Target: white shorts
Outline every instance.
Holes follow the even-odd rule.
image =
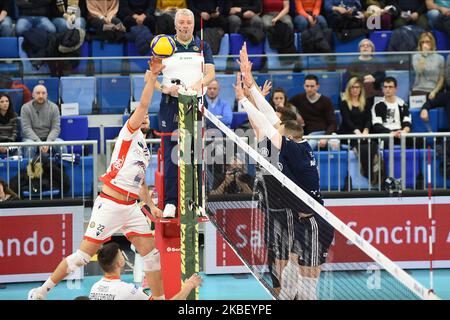
[[[101,193],[95,200],[90,221],[87,229],[85,233],[84,239],[96,243],[103,243],[109,241],[112,235],[118,232],[122,233],[127,237],[132,236],[153,237],[154,233],[151,229],[146,217],[136,201],[124,201],[118,200]]]

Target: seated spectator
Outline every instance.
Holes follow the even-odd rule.
[[[370,39],[362,39],[358,45],[360,54],[357,59],[351,62],[344,76],[344,82],[353,77],[358,77],[360,81],[364,84],[365,95],[368,100],[369,105],[372,106],[373,102],[375,96],[382,96],[381,85],[382,82],[385,77],[385,65],[374,55],[375,51],[375,45]]]
[[[342,119],[342,123],[338,131],[339,134],[345,134],[368,135],[370,127],[372,126],[371,119],[371,106],[367,102],[365,95],[364,85],[357,77],[353,77],[348,82],[344,93],[342,97],[342,101],[340,107],[340,111]],[[361,174],[365,177],[371,179],[370,183],[374,185],[378,183],[378,171],[380,167],[378,155],[378,145],[375,139],[372,139],[370,143],[367,139],[354,139],[350,141],[350,147],[355,150],[355,153],[359,159],[361,170]],[[369,176],[369,153],[370,155],[370,161],[372,169]],[[347,144],[348,140],[344,139],[340,144]]]
[[[447,59],[445,71],[446,88],[447,91],[450,91],[450,56],[447,56]]]
[[[397,80],[393,77],[386,77],[383,82],[383,89],[384,97],[372,107],[372,133],[392,133],[394,136],[394,144],[400,144],[400,138],[403,133],[409,133],[411,130],[411,123],[412,123],[408,104],[400,98],[396,96],[397,88]],[[384,148],[388,148],[387,138],[384,142]]]
[[[225,16],[226,14],[223,0],[211,0],[207,1],[201,0],[187,0],[188,8],[194,13],[195,21],[195,27],[194,31],[200,31],[200,18],[203,19],[203,28],[221,28],[226,34],[228,31],[228,22]]]
[[[429,99],[434,99],[444,86],[444,72],[445,62],[443,56],[435,52],[436,49],[435,39],[431,32],[425,32],[420,35],[418,49],[419,53],[413,55],[412,60],[412,65],[415,73],[415,77],[411,95],[415,96],[420,95],[425,95]]]
[[[4,202],[9,201],[18,200],[20,199],[18,195],[12,190],[9,188],[6,182],[0,179],[0,202]]]
[[[366,20],[373,16],[377,17],[379,20],[379,26],[377,25],[378,21],[368,21],[368,24],[373,23],[375,27],[379,28],[379,27],[383,30],[388,30],[392,29],[393,18],[398,16],[397,10],[394,6],[390,5],[385,5],[385,1],[381,0],[382,1],[376,0],[363,0],[362,3]]]
[[[296,15],[294,19],[294,24],[297,32],[301,32],[305,30],[309,27],[313,27],[318,24],[322,28],[327,28],[327,22],[325,18],[320,14],[323,0],[295,0]]]
[[[227,3],[229,9],[228,13],[229,33],[238,33],[241,26],[249,26],[255,29],[259,30],[263,30],[263,25],[262,18],[259,16],[262,11],[262,0],[228,0]]]
[[[148,28],[152,34],[156,34],[156,20],[154,15],[156,7],[153,5],[154,1],[150,0],[120,0],[118,15],[119,20],[120,18],[129,33],[133,27],[139,26]]]
[[[450,21],[450,0],[426,0],[426,6],[428,10],[427,15],[429,25],[431,29],[437,29],[445,32],[444,26],[443,28],[444,21]],[[450,35],[447,30],[447,34]]]
[[[155,12],[156,20],[156,34],[169,34],[171,35],[176,33],[174,19],[175,21],[175,15],[177,10],[180,9],[187,8],[186,0],[157,0],[156,3],[156,8]]]
[[[304,121],[304,131],[305,135],[330,135],[336,132],[337,126],[333,107],[331,99],[319,93],[320,85],[317,76],[313,75],[306,75],[304,85],[305,93],[298,94],[289,100],[297,109]],[[328,141],[325,139],[310,139],[308,142],[313,150],[319,146],[321,148],[325,148],[328,144],[332,149],[336,149],[337,147],[333,141]]]
[[[289,14],[289,0],[262,0],[263,2],[262,18],[264,30],[265,28],[266,32],[269,28],[274,27],[277,21],[284,24],[289,27],[293,32],[294,28],[291,16]]]
[[[304,126],[304,122],[296,107],[288,101],[288,98],[284,89],[282,88],[275,88],[270,98],[269,102],[276,111],[280,108],[285,108],[290,111],[294,112],[295,116],[296,117],[292,120],[296,120],[300,125]]]
[[[55,25],[57,32],[63,32],[69,29],[73,29],[77,28],[86,29],[86,21],[84,17],[86,14],[86,9],[85,2],[81,0],[82,7],[79,6],[79,0],[56,0],[52,11],[52,23]]]
[[[364,15],[361,9],[363,9],[359,0],[324,0],[324,9],[326,17],[328,24],[331,28],[336,30],[340,32],[344,30],[359,28],[365,28],[364,19]]]
[[[32,95],[30,90],[26,85],[22,83],[18,80],[13,80],[9,75],[3,74],[1,75],[0,76],[0,89],[22,89],[23,91],[23,103],[27,103],[28,102],[32,99]]]
[[[22,36],[26,32],[33,28],[37,28],[42,29],[50,33],[55,33],[56,29],[55,25],[50,21],[48,17],[50,17],[52,0],[33,1],[23,0],[16,0],[16,4],[19,12],[19,17],[16,23],[16,36]]]
[[[393,21],[393,25],[394,29],[406,25],[414,24],[424,29],[424,30],[428,29],[428,21],[426,15],[427,8],[424,0],[385,0],[386,5],[392,5],[396,8],[398,15]]]
[[[18,137],[19,129],[19,121],[17,113],[14,111],[14,107],[10,98],[7,94],[0,92],[0,142],[16,142]],[[16,148],[0,147],[0,157],[9,156],[16,153]]]
[[[59,141],[63,141],[62,139],[58,138],[60,133],[60,115],[58,106],[52,102],[48,100],[48,96],[46,87],[42,85],[36,85],[33,90],[33,100],[23,105],[20,114],[22,123],[23,137],[23,142]],[[30,148],[28,147],[24,155],[26,157],[33,157],[37,152],[36,148]],[[59,152],[66,153],[67,147],[56,147],[52,151],[53,154]],[[40,153],[48,153],[51,151],[49,146],[40,146]]]
[[[8,14],[11,7],[11,0],[0,0],[0,36],[3,37],[9,37],[13,36],[13,25],[11,17]]]
[[[106,0],[102,1],[94,0],[86,0],[88,14],[87,21],[90,26],[96,30],[96,35],[100,38],[106,40],[118,41],[122,41],[126,29],[121,20],[117,16],[118,11],[119,7],[119,0]]]
[[[224,100],[219,97],[220,86],[217,80],[212,80],[208,86],[205,99],[206,101],[205,105],[210,112],[223,122],[226,126],[230,127],[233,117],[232,107]],[[208,120],[208,126],[212,126],[212,125]]]

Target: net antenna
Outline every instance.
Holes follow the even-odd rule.
[[[422,299],[440,299],[435,293],[427,289],[372,245],[339,219],[331,212],[319,203],[272,164],[254,149],[247,144],[243,139],[239,137],[208,110],[204,109],[204,116],[225,134],[227,138],[231,140],[241,149],[254,161],[266,170],[264,171],[276,178],[279,182],[283,186],[299,200],[303,202],[341,234],[349,241],[351,242],[374,261],[387,271],[386,275],[391,276],[409,290],[410,296]],[[223,231],[219,230],[232,247],[236,247]],[[266,286],[268,285],[261,281],[261,276],[256,276],[256,279],[260,281],[262,285]],[[393,294],[398,294],[397,287],[392,287]],[[213,221],[212,214],[209,220]],[[213,213],[217,217],[217,211]],[[376,269],[370,269],[375,273]],[[348,290],[347,286],[342,289]]]

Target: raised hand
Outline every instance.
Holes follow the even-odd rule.
[[[160,73],[165,67],[162,63],[162,59],[154,57],[152,57],[149,62],[149,67],[152,75],[158,76]]]
[[[265,98],[268,94],[269,94],[272,87],[272,83],[268,80],[266,80],[262,88],[261,87],[261,92]]]
[[[236,85],[233,85],[235,91],[236,99],[239,100],[240,100],[245,97],[244,91],[243,89],[241,77],[241,73],[239,71],[236,75]]]

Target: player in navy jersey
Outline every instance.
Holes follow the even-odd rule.
[[[278,117],[259,91],[251,74],[251,64],[248,60],[245,43],[241,51],[239,63],[241,68],[242,78],[251,95],[255,105],[245,97],[240,73],[238,74],[235,89],[236,97],[248,114],[250,122],[255,131],[258,142],[267,137],[271,143],[271,157],[272,161],[277,158],[273,153],[278,152],[278,160],[276,164],[279,170],[318,202],[323,205],[320,192],[319,174],[313,152],[307,141],[303,139],[303,128],[295,122],[289,122],[281,123]],[[333,228],[307,205],[283,187],[278,193],[278,197],[269,197],[269,201],[275,199],[275,206],[284,204],[285,208],[291,211],[293,216],[293,234],[294,242],[289,255],[290,268],[284,267],[281,276],[281,291],[279,297],[283,299],[317,299],[316,288],[320,273],[320,266],[325,262],[328,249],[331,244],[334,234]],[[283,290],[283,277],[291,284],[294,278],[297,285],[293,290]],[[299,272],[294,274],[293,278],[288,280],[287,272],[295,268]],[[274,206],[268,202],[269,207]],[[271,184],[270,189],[275,189]]]
[[[202,48],[201,40],[193,35],[194,29],[194,14],[188,9],[179,9],[175,16],[175,24],[176,34],[173,38],[176,45],[175,53],[170,57],[162,60],[164,67],[162,84],[158,82],[156,88],[162,92],[162,96],[158,116],[159,128],[160,132],[171,133],[178,129],[178,91],[181,85],[194,90],[198,93],[198,97],[202,97],[205,92],[208,85],[215,77],[215,68],[211,50],[208,44],[204,40]],[[176,153],[172,151],[177,144],[177,137],[164,137],[164,202],[165,206],[163,216],[167,218],[175,217],[176,209],[178,202],[178,171]],[[173,153],[176,158],[171,158]],[[200,54],[203,48],[203,56]]]

